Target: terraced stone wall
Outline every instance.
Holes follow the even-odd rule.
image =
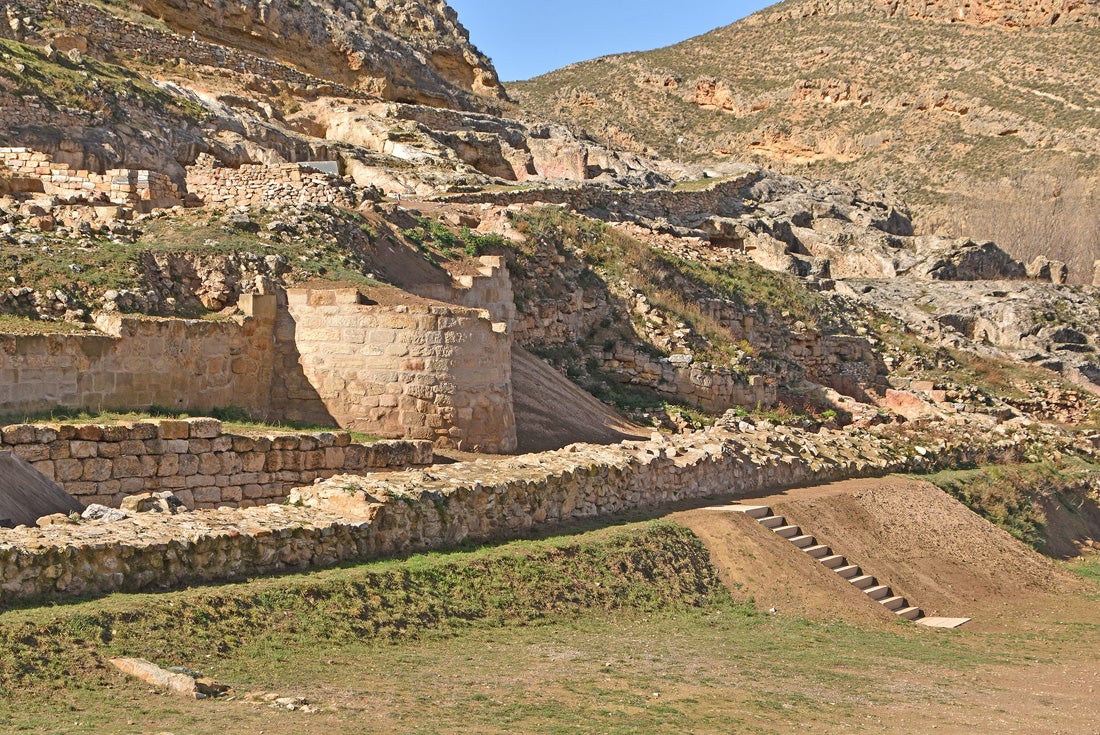
[[[0,449],[8,449],[48,478],[53,479],[81,503],[118,507],[125,497],[147,492],[172,491],[188,508],[249,507],[283,501],[291,488],[341,473],[430,464],[434,458],[430,442],[396,441],[365,444],[353,443],[347,431],[250,436],[223,433],[221,421],[206,418],[109,425],[9,425],[0,430]]]
[[[63,520],[44,527],[0,531],[0,588],[9,600],[155,588],[320,567],[418,550],[452,547],[466,541],[518,537],[534,527],[712,496],[736,497],[789,486],[933,467],[1020,457],[1031,441],[1026,435],[942,444],[915,452],[903,442],[847,432],[803,432],[776,427],[765,431],[710,431],[676,440],[602,447],[581,444],[550,453],[368,477],[340,476],[291,492],[289,504],[172,516],[145,512],[120,523]]]

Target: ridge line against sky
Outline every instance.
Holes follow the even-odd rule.
[[[493,60],[501,79],[505,81],[525,80],[570,64],[610,54],[647,50],[671,45],[736,21],[770,4],[766,0],[561,0],[448,0],[471,35],[472,42]]]

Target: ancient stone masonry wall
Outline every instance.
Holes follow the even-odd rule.
[[[36,182],[44,194],[67,200],[105,200],[118,204],[128,204],[146,212],[155,207],[170,207],[181,203],[178,188],[168,177],[160,173],[146,170],[110,169],[104,175],[84,170],[71,170],[68,164],[54,162],[48,154],[21,147],[0,147],[0,165],[9,171],[12,178],[28,182]]]
[[[434,303],[387,306],[362,304],[356,289],[289,290],[287,311],[281,315],[278,330],[284,365],[297,364],[304,381],[286,383],[274,403],[289,420],[316,421],[320,413],[346,428],[391,437],[429,439],[438,445],[491,452],[512,452],[516,447],[511,381],[511,338],[502,324],[493,324],[485,311]]]
[[[223,321],[135,318],[116,314],[101,314],[96,323],[106,334],[0,335],[0,413],[35,412],[59,408],[126,409],[156,405],[181,408],[209,408],[234,405],[259,414],[267,408],[274,353],[272,347],[274,313],[272,300],[270,312]]]
[[[488,312],[493,323],[503,325],[504,329],[511,331],[516,321],[516,308],[510,275],[502,256],[481,256],[479,275],[462,275],[455,278],[451,284],[428,283],[416,285],[410,288],[419,296],[474,309],[482,309]]]
[[[53,109],[44,104],[36,97],[16,97],[7,95],[0,106],[0,127],[31,126],[47,126],[65,128],[88,126],[102,123],[105,117],[102,113],[95,113],[74,108]]]
[[[837,335],[825,335],[811,328],[796,333],[788,328],[772,329],[751,315],[746,315],[742,307],[720,300],[701,302],[700,307],[730,332],[732,339],[749,341],[758,351],[771,351],[784,355],[802,367],[807,378],[849,396],[858,397],[868,388],[877,384],[886,371],[872,345],[864,337]]]
[[[339,476],[290,494],[291,505],[168,516],[157,513],[140,514],[121,523],[82,521],[0,532],[0,588],[8,600],[153,588],[318,567],[417,550],[451,547],[464,541],[516,537],[534,527],[717,495],[737,497],[768,489],[950,464],[1019,456],[1028,442],[1013,438],[911,449],[907,445],[871,436],[843,432],[809,433],[777,428],[727,433],[716,429],[672,442],[630,443],[609,447],[575,445],[551,454],[434,467],[428,472],[406,472],[374,477]]]
[[[370,191],[356,187],[348,180],[333,175],[311,170],[294,163],[271,166],[265,165],[243,165],[239,168],[205,167],[195,166],[187,169],[187,192],[198,197],[205,203],[238,206],[320,203],[328,203],[353,209],[362,203]]]
[[[293,487],[341,473],[430,464],[434,456],[430,442],[404,441],[354,444],[347,432],[245,436],[222,433],[221,421],[203,418],[112,425],[11,425],[0,428],[0,449],[8,449],[85,504],[95,503],[117,507],[125,497],[146,492],[172,491],[188,508],[247,507],[282,501]]]
[[[196,411],[234,405],[254,415],[357,430],[389,438],[429,439],[438,445],[490,452],[512,452],[516,447],[511,382],[510,338],[504,322],[491,322],[487,311],[426,301],[398,306],[363,305],[356,289],[289,292],[287,308],[277,308],[276,296],[243,295],[237,304],[246,315],[225,321],[138,318],[102,312],[96,324],[105,334],[0,335],[0,413],[29,413],[63,408],[123,410],[159,406]]]
[[[624,383],[648,387],[711,412],[720,412],[736,406],[751,407],[768,407],[774,405],[777,399],[775,386],[766,382],[762,376],[756,375],[749,376],[724,367],[694,362],[686,355],[658,358],[624,344],[616,347],[614,351],[602,354],[602,369]]]
[[[760,178],[760,172],[752,171],[741,176],[718,182],[711,187],[698,191],[677,191],[666,189],[632,190],[619,190],[597,186],[581,186],[494,192],[482,192],[458,194],[442,197],[446,201],[471,204],[487,203],[499,206],[544,204],[565,205],[577,212],[593,212],[628,213],[630,218],[666,219],[686,214],[735,215],[741,213],[744,188]]]

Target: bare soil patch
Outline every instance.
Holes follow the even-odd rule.
[[[544,361],[519,347],[512,349],[514,407],[520,452],[535,452],[552,450],[577,442],[609,444],[629,439],[648,439],[651,431],[628,422],[591,395],[581,389]]]
[[[1086,589],[1086,584],[1053,561],[1032,550],[929,483],[900,477],[848,481],[745,500],[752,504],[767,505],[864,569],[930,615],[974,618],[969,627],[987,629],[1018,628],[1030,619],[1040,619]],[[880,607],[794,547],[751,520],[716,511],[699,510],[673,516],[703,537],[723,575],[740,585],[740,593],[772,605],[812,617],[838,615],[850,620],[868,619]]]

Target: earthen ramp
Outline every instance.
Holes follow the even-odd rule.
[[[1083,591],[1085,584],[1051,560],[1027,547],[929,483],[900,477],[842,482],[738,501],[768,506],[887,584],[930,616],[969,617],[975,620],[969,627],[985,627],[1059,605],[1062,595]],[[689,527],[706,542],[727,584],[741,597],[753,597],[758,606],[810,616],[890,620],[891,615],[833,572],[775,533],[741,514],[705,509],[676,514],[673,518]]]
[[[83,506],[67,493],[56,483],[44,476],[29,465],[13,455],[11,451],[0,451],[0,526],[33,525],[41,517],[57,513],[82,512]]]
[[[594,397],[575,385],[544,361],[521,348],[515,346],[512,350],[512,379],[514,409],[520,453],[546,451],[559,448],[577,442],[608,444],[630,439],[647,439],[650,432],[623,419]]]

